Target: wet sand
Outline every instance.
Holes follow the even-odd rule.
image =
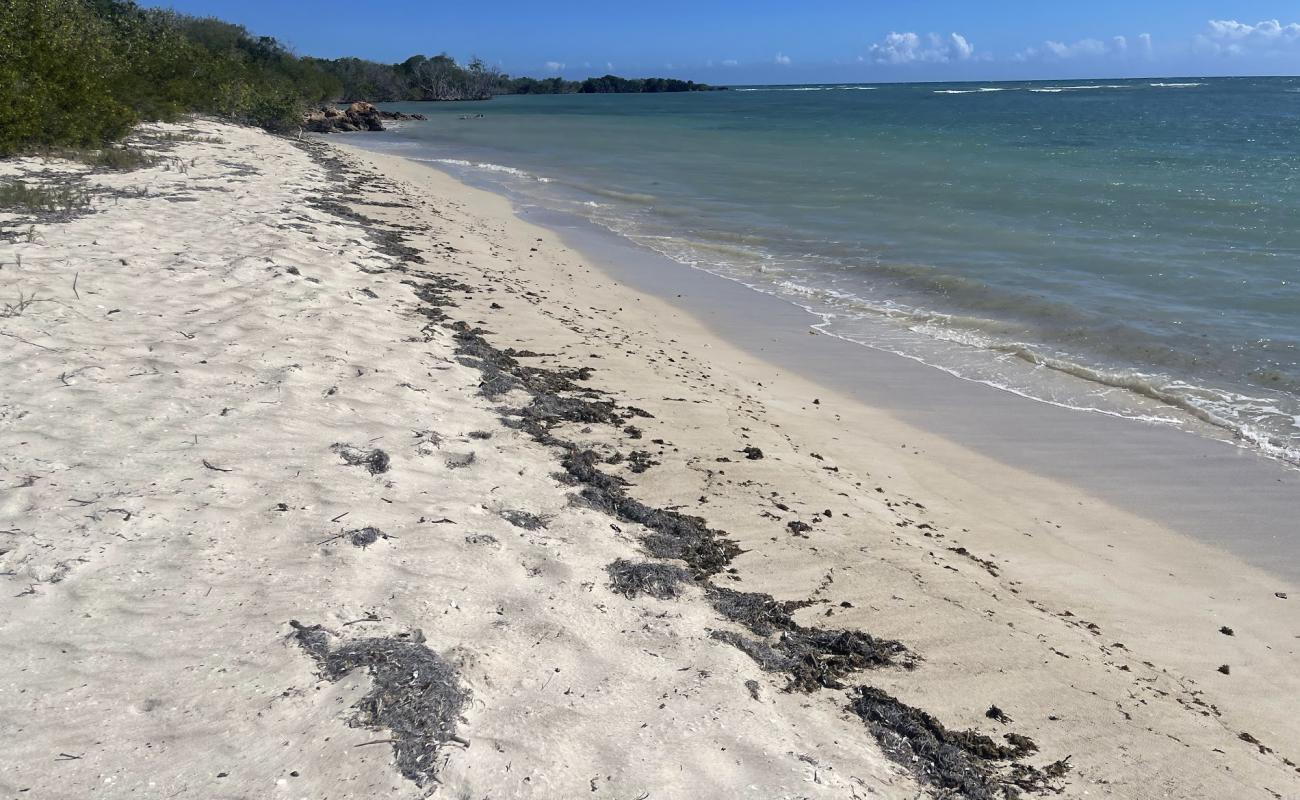
[[[831,336],[808,336],[821,319],[788,302],[648,252],[574,217],[532,208],[523,211],[524,218],[555,229],[615,280],[680,308],[718,335],[778,369],[792,371],[874,407],[885,409],[901,420],[1008,465],[1072,485],[1097,498],[1229,552],[1295,586],[1300,577],[1300,470],[1246,449],[1175,427],[1058,407],[960,378],[916,361]]]

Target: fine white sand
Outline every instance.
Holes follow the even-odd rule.
[[[602,453],[644,451],[656,464],[641,474],[611,463],[638,501],[700,515],[746,550],[715,584],[815,603],[795,614],[802,625],[856,629],[900,641],[923,659],[913,671],[892,666],[851,675],[845,684],[876,686],[957,728],[1028,735],[1040,746],[1034,765],[1071,757],[1065,797],[1276,797],[1300,796],[1296,595],[1270,575],[1063,485],[1018,472],[741,353],[671,306],[618,285],[548,231],[518,221],[505,201],[410,162],[344,150],[351,170],[252,129],[202,121],[155,128],[221,139],[172,143],[169,162],[133,173],[82,176],[97,191],[89,213],[66,221],[0,219],[13,237],[0,242],[0,309],[24,295],[38,300],[0,319],[0,794],[4,797],[539,797],[914,797],[926,791],[883,751],[837,689],[800,693],[709,632],[735,629],[691,586],[675,601],[614,594],[604,567],[619,557],[643,560],[639,527],[572,501],[576,489],[557,479],[558,452],[503,424],[499,409],[525,400],[481,396],[479,370],[458,356],[451,330],[424,315],[410,284],[429,274],[457,280],[447,319],[483,327],[491,344],[551,355],[520,359],[541,367],[594,368],[584,385],[622,406],[645,408],[639,440],[604,425],[565,424],[556,433]],[[396,770],[390,731],[348,724],[373,682],[363,668],[332,682],[290,637],[289,620],[325,627],[334,643],[407,635],[448,661],[471,694],[453,741],[437,751],[438,782],[419,787]],[[345,463],[333,445],[383,449],[392,465],[379,475]],[[27,160],[0,163],[0,179],[52,170],[64,177],[84,169]],[[388,535],[363,549],[335,536],[370,525]],[[381,231],[399,230],[425,263],[405,262]],[[546,527],[525,530],[501,517],[511,510],[542,516]],[[383,227],[340,213],[339,194]],[[1013,722],[985,717],[996,704]]]

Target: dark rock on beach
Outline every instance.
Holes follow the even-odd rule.
[[[342,109],[334,106],[328,106],[309,113],[303,123],[307,131],[323,133],[385,130],[383,120],[426,120],[427,116],[420,114],[407,114],[402,112],[382,111],[367,102],[357,101]]]

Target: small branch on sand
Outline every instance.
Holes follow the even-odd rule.
[[[65,753],[59,753],[55,760],[58,761],[65,761],[80,760],[84,757],[80,755],[76,755]]]
[[[374,740],[358,744],[353,747],[361,747],[370,745],[381,744],[388,744],[398,742],[394,739],[382,739],[378,740]]]
[[[104,369],[97,365],[89,365],[70,371],[66,371],[60,374],[59,377],[60,382],[65,386],[71,386],[72,384],[68,380],[88,370],[95,369]]]
[[[56,349],[30,341],[20,336],[11,333],[0,331],[0,335],[6,336],[17,340],[25,344],[52,352],[58,352]]]
[[[79,276],[79,272],[74,275],[74,280],[72,285],[72,289],[76,298],[79,302],[80,298],[81,300],[77,287]]]
[[[221,472],[233,472],[233,469],[225,468],[214,465],[205,459],[202,462],[203,466],[210,470]]]
[[[343,512],[343,513],[331,519],[331,522],[337,523],[351,512]]]

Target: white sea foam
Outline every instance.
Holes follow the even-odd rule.
[[[877,86],[808,86],[804,87],[753,87],[739,88],[732,90],[739,92],[799,92],[822,91],[868,91],[877,90]]]
[[[1203,86],[1206,84],[1199,82],[1186,82],[1182,83],[1172,82],[1154,82],[1149,84],[1150,86],[1158,88],[1189,88]]]
[[[535,175],[526,171],[512,167],[486,162],[475,162],[462,159],[440,158],[413,158],[412,160],[422,161],[428,163],[436,163],[465,168],[472,168],[487,171],[503,173],[543,183],[549,183],[551,179]]]
[[[971,89],[961,90],[955,89],[933,90],[937,94],[946,94],[953,95],[977,93],[992,93],[1006,91],[1010,90],[1010,87],[982,87],[975,89]]]
[[[1029,89],[1030,92],[1041,93],[1057,93],[1075,91],[1098,90],[1128,89],[1132,87],[1125,85],[1111,85],[1100,84],[1096,85],[1079,85],[1053,86],[1034,88]]]

